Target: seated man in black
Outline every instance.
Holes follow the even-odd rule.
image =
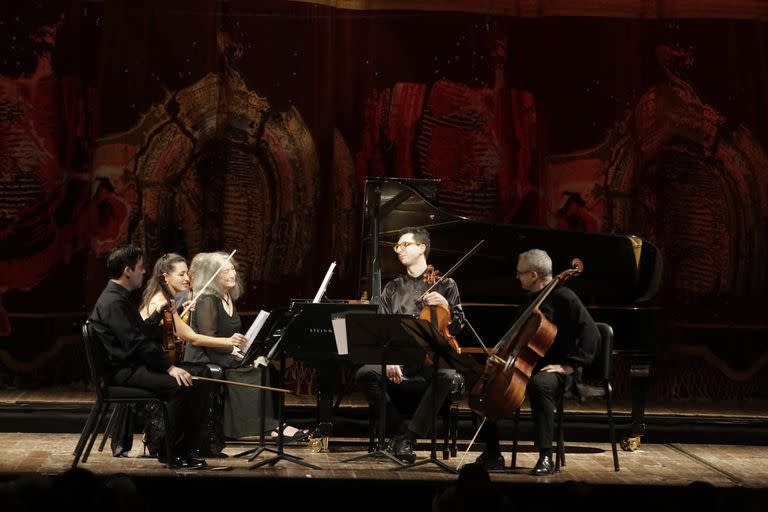
[[[591,316],[575,293],[565,286],[557,286],[538,308],[546,318],[557,326],[557,333],[549,349],[536,365],[526,390],[529,398],[534,425],[535,444],[539,451],[539,459],[530,474],[537,476],[552,474],[554,470],[552,455],[556,401],[567,385],[577,393],[582,367],[591,363],[599,342],[599,332]],[[527,307],[552,280],[552,260],[544,250],[532,249],[519,255],[516,274],[523,289],[528,292],[522,306]],[[497,423],[489,421],[484,425],[486,445],[485,450],[475,461],[490,470],[505,468],[500,449]]]
[[[356,381],[361,387],[371,405],[379,412],[380,399],[386,401],[386,422],[398,432],[391,440],[388,447],[401,460],[412,463],[415,459],[414,448],[418,438],[427,436],[430,432],[433,418],[450,392],[455,369],[439,369],[436,396],[436,403],[432,403],[432,381],[433,371],[431,365],[423,363],[415,366],[386,365],[386,376],[389,381],[388,385],[397,385],[410,378],[419,377],[429,384],[409,422],[405,422],[386,390],[381,389],[380,377],[381,365],[366,365],[360,368],[356,375]],[[382,291],[379,306],[379,313],[390,314],[408,314],[419,315],[422,307],[432,305],[444,307],[451,312],[450,332],[453,336],[463,327],[464,317],[458,289],[454,280],[450,278],[440,280],[431,293],[423,294],[431,285],[424,280],[430,246],[429,232],[421,228],[406,228],[400,231],[400,237],[394,249],[407,272],[389,282]]]
[[[139,314],[137,306],[131,299],[131,292],[141,288],[145,272],[142,251],[138,248],[129,245],[114,249],[108,257],[107,266],[109,281],[97,301],[89,317],[96,335],[102,344],[106,357],[105,366],[110,384],[137,387],[150,390],[169,402],[168,411],[170,425],[166,425],[166,432],[171,442],[173,454],[158,453],[158,457],[163,463],[168,455],[170,466],[176,468],[201,468],[206,466],[206,461],[190,457],[189,452],[194,448],[190,444],[196,437],[206,403],[207,389],[205,385],[193,385],[192,374],[188,370],[171,364],[159,341],[148,336],[148,326],[158,324],[162,313],[158,311],[145,323]],[[192,371],[202,376],[208,370],[203,367]]]

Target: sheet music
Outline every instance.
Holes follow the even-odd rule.
[[[325,292],[331,278],[336,265],[335,261],[331,263],[331,264],[324,278],[322,283],[315,296],[312,302],[318,304],[322,296]]]
[[[337,349],[339,355],[348,355],[348,348],[346,326],[346,319],[343,317],[332,316],[331,322],[334,333]]]
[[[270,314],[262,309],[258,314],[249,328],[246,333],[245,336],[248,340],[245,346],[240,350],[243,354],[247,354],[253,342],[266,321],[269,315]]]

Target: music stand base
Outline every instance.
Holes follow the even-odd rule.
[[[268,464],[274,467],[280,460],[284,460],[310,468],[319,470],[323,468],[304,461],[299,457],[283,453],[274,457],[267,459],[261,461],[249,467],[248,469],[255,469]]]
[[[442,469],[450,473],[454,474],[458,474],[458,471],[454,468],[446,464],[440,460],[431,456],[430,458],[420,460],[410,464],[401,467],[391,468],[391,470],[395,471],[412,468],[426,464],[433,463]]]
[[[248,456],[247,461],[249,462],[258,457],[261,453],[266,451],[275,454],[279,454],[279,450],[272,449],[264,446],[260,446],[260,447],[248,450],[237,454],[232,457],[243,457]]]
[[[367,453],[348,459],[341,461],[343,463],[347,463],[356,461],[364,459],[370,457],[376,457],[388,459],[394,462],[399,466],[402,467],[406,465],[406,463],[397,458],[394,454],[388,451],[382,450],[378,450],[376,451]],[[392,468],[395,469],[401,469],[399,468]]]

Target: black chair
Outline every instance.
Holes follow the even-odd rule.
[[[457,447],[459,406],[465,390],[465,378],[457,371],[452,379],[451,391],[438,412],[442,419],[444,436],[443,451],[443,459],[446,460],[457,455]],[[426,380],[418,378],[411,378],[396,386],[390,386],[388,390],[393,401],[399,405],[406,405],[414,410],[418,401],[427,388]],[[376,433],[378,429],[377,420],[377,412],[374,407],[369,406],[369,452],[375,451],[377,439]]]
[[[92,381],[96,390],[96,400],[91,410],[74,452],[73,468],[81,461],[86,462],[99,431],[100,426],[107,411],[113,404],[117,407],[123,404],[146,403],[156,403],[160,408],[165,426],[169,424],[167,408],[167,403],[150,391],[141,388],[109,385],[106,381],[104,367],[105,355],[101,344],[95,337],[91,329],[90,323],[86,322],[82,327],[82,337],[89,366]],[[166,453],[171,454],[170,441],[166,435],[165,440]],[[169,462],[172,457],[168,457]]]
[[[586,400],[594,398],[601,398],[605,399],[608,422],[609,436],[613,455],[614,471],[620,471],[612,404],[612,365],[613,329],[608,323],[596,322],[600,337],[593,364],[584,368],[582,376],[584,384],[581,389],[581,399]],[[555,470],[559,472],[561,467],[566,465],[564,435],[564,405],[566,393],[565,391],[558,397],[556,409],[556,430],[555,434],[557,441],[555,463]],[[513,436],[512,467],[516,467],[516,462],[519,414],[519,409],[515,414]]]
[[[117,427],[117,420],[121,413],[126,414],[135,414],[130,408],[130,403],[120,403],[115,405],[113,409],[98,448],[98,452],[102,452],[106,444],[107,439],[116,434],[115,430]],[[224,370],[220,365],[212,363],[205,364],[209,369],[211,373],[211,378],[218,379],[224,379]]]

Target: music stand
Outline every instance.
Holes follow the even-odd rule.
[[[278,435],[276,455],[252,465],[248,469],[255,469],[268,464],[274,467],[279,461],[284,460],[313,469],[323,469],[320,467],[305,461],[300,457],[288,454],[284,452],[284,430],[286,426],[285,414],[284,393],[280,393],[278,401]],[[273,346],[267,357],[269,362],[277,348],[280,352],[280,381],[284,382],[285,372],[286,345],[291,344],[290,340],[295,335],[291,329],[294,321],[299,315],[297,314],[289,315],[289,320],[282,333]],[[256,454],[251,456],[250,461],[262,451],[272,451],[263,447],[258,449]],[[262,443],[264,432],[264,419],[262,415]],[[269,370],[265,366],[264,371]]]
[[[352,361],[359,364],[380,363],[380,382],[382,394],[386,387],[386,364],[414,364],[424,360],[425,352],[423,348],[403,326],[404,321],[415,320],[411,315],[389,315],[372,313],[348,312],[338,314],[333,316],[334,332],[340,355],[345,348]],[[406,464],[384,448],[386,405],[382,395],[379,407],[378,436],[377,450],[341,462],[348,463],[371,457],[387,458],[401,467]]]
[[[418,341],[425,351],[431,352],[432,364],[432,380],[430,384],[432,389],[432,406],[434,410],[431,419],[431,448],[430,457],[417,461],[411,464],[391,469],[396,470],[412,468],[431,463],[435,464],[440,468],[454,474],[459,473],[456,469],[446,464],[437,458],[436,447],[436,416],[440,406],[437,402],[437,390],[438,374],[441,357],[452,367],[463,364],[457,357],[458,355],[447,343],[443,337],[429,321],[413,317],[403,321],[403,328],[410,333],[414,339]]]
[[[282,333],[279,328],[284,326],[287,318],[288,320],[287,310],[283,308],[273,311],[265,321],[264,325],[241,362],[239,367],[253,366],[259,352],[264,349],[264,344],[271,338],[279,339]],[[259,442],[257,448],[250,449],[234,455],[233,457],[242,457],[250,455],[247,460],[250,462],[265,451],[278,454],[277,450],[266,447],[265,433],[266,429],[266,397],[267,389],[261,390],[262,398],[260,406],[261,414],[260,421]],[[266,377],[269,370],[269,365],[262,367],[262,372],[260,384],[267,387]],[[257,346],[257,341],[260,342]]]
[[[350,363],[347,355],[339,355],[333,333],[331,318],[340,313],[358,311],[375,313],[378,307],[374,304],[351,304],[344,302],[321,302],[317,303],[301,300],[292,300],[290,310],[299,315],[292,327],[297,333],[288,349],[289,355],[295,359],[312,365],[316,371],[317,381],[317,424],[312,437],[322,443],[327,441],[332,432],[334,411],[332,405],[336,376],[339,366]]]

